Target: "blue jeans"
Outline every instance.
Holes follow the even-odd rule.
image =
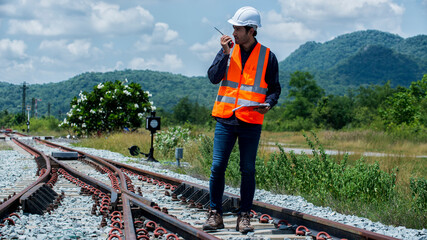
[[[210,178],[210,205],[211,209],[216,209],[218,213],[222,214],[222,200],[225,184],[225,173],[231,152],[237,139],[239,144],[241,180],[240,195],[241,200],[240,205],[240,212],[249,212],[252,207],[252,202],[254,197],[255,187],[255,164],[258,146],[260,138],[262,126],[260,125],[229,125],[218,122],[216,124],[213,151],[213,159]]]

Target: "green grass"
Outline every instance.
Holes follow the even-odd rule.
[[[137,131],[139,132],[127,133],[120,133],[104,134],[96,137],[84,138],[74,145],[79,146],[107,150],[120,153],[126,156],[131,156],[129,152],[128,148],[134,145],[139,146],[142,152],[148,153],[150,148],[151,139],[150,138],[150,134],[146,131]]]

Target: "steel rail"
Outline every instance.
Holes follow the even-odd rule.
[[[50,161],[54,162],[56,164],[61,168],[62,168],[67,171],[70,175],[79,179],[87,184],[95,187],[101,191],[105,193],[110,193],[111,202],[117,204],[119,195],[116,191],[115,189],[100,181],[91,177],[81,173],[73,168],[50,156],[49,157]]]
[[[41,183],[46,183],[49,179],[51,172],[52,167],[46,155],[38,150],[26,145],[15,138],[11,138],[12,141],[19,146],[28,152],[33,156],[34,156],[36,161],[44,161],[47,171],[45,172],[36,180],[20,192],[6,201],[0,204],[0,220],[6,217],[13,212],[17,210],[20,205],[20,200],[23,195],[34,187]]]
[[[185,222],[179,220],[175,218],[170,215],[157,210],[141,202],[138,198],[133,195],[127,195],[130,199],[131,203],[140,208],[138,209],[144,213],[142,215],[154,221],[159,223],[167,229],[172,231],[176,233],[185,239],[194,239],[215,240],[220,239],[216,237],[201,230],[196,228]]]
[[[127,212],[131,213],[131,205],[138,206],[143,213],[144,216],[163,225],[166,228],[188,239],[195,239],[218,240],[218,238],[201,230],[194,227],[167,214],[152,208],[153,202],[128,190],[124,180],[121,183],[121,196],[123,204],[123,215],[125,226],[125,235],[127,239],[136,239],[135,230],[133,223],[133,218],[131,214],[124,215]],[[114,165],[115,162],[111,160],[91,155],[84,152],[52,143],[48,141],[37,138],[34,138],[39,142],[62,149],[62,150],[78,152],[81,155],[92,159],[102,164],[106,164],[116,171],[121,179],[125,179],[123,172]],[[169,178],[170,181],[177,183],[177,179]],[[151,173],[155,176],[160,178],[161,175],[155,173]]]
[[[322,218],[289,209],[276,206],[258,201],[254,201],[252,210],[268,214],[272,217],[275,217],[281,219],[285,219],[291,223],[291,222],[298,225],[303,225],[310,229],[321,229],[331,235],[335,236],[339,236],[341,238],[351,239],[370,240],[399,240],[399,239],[366,230],[348,225]]]

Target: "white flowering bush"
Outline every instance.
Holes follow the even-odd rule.
[[[94,86],[93,91],[89,93],[85,92],[80,92],[79,97],[74,97],[70,103],[71,108],[66,117],[59,125],[60,127],[69,128],[79,135],[88,135],[99,132],[110,132],[119,130],[125,127],[130,128],[137,128],[141,126],[145,114],[155,110],[154,104],[148,100],[151,95],[148,91],[143,91],[140,84],[134,83],[127,84],[127,80],[124,81],[106,82]]]
[[[184,147],[185,143],[187,143],[190,139],[190,129],[181,127],[182,126],[175,126],[163,131],[161,131],[156,134],[154,145],[156,149],[160,151],[164,156],[168,156],[174,153],[176,147]]]

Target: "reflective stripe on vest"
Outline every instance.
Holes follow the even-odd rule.
[[[236,45],[231,54],[226,71],[225,79],[222,79],[212,114],[213,116],[225,118],[231,117],[233,113],[231,110],[242,105],[264,103],[267,91],[267,85],[265,81],[265,73],[268,60],[269,49],[258,43],[252,51],[247,61],[243,70],[241,70],[240,45]],[[236,116],[241,120],[249,123],[262,124],[264,115],[250,109],[236,111]]]

